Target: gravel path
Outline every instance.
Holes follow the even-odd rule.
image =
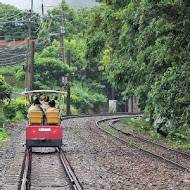
[[[119,190],[150,190],[164,189],[179,190],[186,190],[190,189],[190,174],[178,170],[169,165],[149,156],[146,155],[131,147],[125,145],[106,135],[95,127],[95,121],[104,117],[96,117],[92,118],[86,118],[66,120],[62,122],[64,128],[63,135],[63,141],[64,147],[62,148],[66,151],[67,157],[85,190],[100,190],[104,189]],[[7,129],[11,136],[11,139],[4,144],[0,149],[0,189],[5,190],[16,190],[25,149],[22,145],[25,143],[25,128],[26,122]],[[13,150],[9,150],[12,146]]]

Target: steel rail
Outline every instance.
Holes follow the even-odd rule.
[[[22,167],[21,171],[19,184],[18,186],[18,190],[26,190],[27,188],[27,182],[29,167],[31,159],[30,160],[31,156],[31,150],[26,148],[25,151],[25,155],[23,160]]]
[[[153,156],[160,159],[161,160],[163,160],[182,170],[183,171],[185,171],[190,172],[189,168],[187,168],[183,166],[168,159],[159,155],[153,153],[149,151],[142,148],[138,147],[134,145],[132,145],[135,148],[143,152]],[[107,131],[101,127],[100,127],[99,123],[102,122],[104,122],[109,120],[111,119],[106,118],[108,119],[104,119],[96,121],[96,126],[101,130],[113,137],[119,141],[124,143],[130,146],[131,146],[131,144],[131,143],[118,137]]]
[[[31,164],[32,150],[26,148],[25,151],[25,155],[23,160],[22,167],[21,171],[19,184],[18,186],[18,190],[29,190],[30,188],[31,183],[30,182]],[[62,149],[60,148],[56,148],[56,152],[58,152],[61,163],[70,181],[71,185],[74,190],[83,190],[83,189],[78,180],[76,176],[72,170],[70,165],[64,154]],[[62,187],[64,186],[53,185],[55,186],[50,186],[53,187]],[[47,187],[45,186],[40,186],[43,187]],[[55,153],[54,151],[53,153]],[[43,152],[42,153],[43,155]]]
[[[61,120],[71,119],[76,118],[91,117],[111,116],[123,115],[127,115],[124,117],[129,116],[135,116],[139,117],[142,116],[142,113],[134,113],[122,112],[119,112],[115,113],[110,113],[94,114],[83,114],[69,115],[65,115],[61,117]]]
[[[81,190],[83,189],[78,180],[76,176],[72,170],[70,165],[64,154],[63,149],[59,148],[58,150],[60,159],[63,166],[66,172],[71,183],[74,190]]]
[[[113,123],[115,123],[119,121],[120,121],[120,119],[116,119],[113,121],[109,122],[110,127],[111,127],[116,130],[124,134],[129,135],[133,137],[148,143],[158,146],[169,151],[171,151],[175,153],[181,154],[181,155],[185,156],[185,157],[190,159],[190,154],[188,154],[184,152],[182,152],[178,150],[176,150],[172,148],[167,147],[158,143],[152,141],[136,135],[129,132],[126,132],[119,129],[115,128]]]

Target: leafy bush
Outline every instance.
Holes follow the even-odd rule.
[[[28,108],[29,107],[29,103],[28,102],[26,106],[25,103],[24,97],[19,97],[21,98],[17,98],[16,101],[11,100],[5,101],[4,102],[3,107],[3,111],[6,118],[11,120],[19,115],[23,115],[18,117],[23,118],[26,117]]]
[[[15,117],[16,115],[16,104],[11,100],[7,101],[5,101],[3,107],[4,114],[7,119],[11,119]]]
[[[170,135],[171,137],[172,138],[179,142],[180,143],[190,143],[190,138],[189,140],[190,134],[190,130],[189,126],[184,126],[177,128],[174,134]]]
[[[1,112],[0,117],[0,129],[3,125],[4,117]]]
[[[190,67],[186,64],[184,64],[180,66],[167,69],[163,76],[160,76],[153,86],[152,84],[152,89],[149,93],[149,97],[155,109],[155,115],[160,118],[164,118],[166,119],[163,121],[163,125],[164,124],[170,120],[171,121],[173,126],[172,130],[183,126],[189,126],[190,124],[190,92],[190,88],[188,88],[189,80],[189,71]],[[168,127],[168,133],[170,132],[171,134],[171,131]]]
[[[78,110],[72,105],[70,105],[70,109],[71,115],[73,115],[78,114]],[[66,104],[64,104],[63,111],[63,113],[61,114],[66,115],[66,108],[67,110]]]
[[[150,137],[154,139],[160,139],[161,137],[162,136],[158,133],[154,131],[150,131]]]
[[[141,131],[151,131],[152,129],[149,125],[149,118],[144,117],[140,117],[138,118],[124,119],[123,118],[122,123],[128,124],[128,126]]]
[[[27,102],[26,106],[25,103],[24,97],[20,97],[16,99],[16,111],[20,111],[23,116],[27,116],[27,111],[29,107],[29,103]]]
[[[80,112],[85,113],[90,109],[91,109],[96,112],[97,111],[98,111],[100,105],[105,103],[107,102],[107,98],[102,94],[98,93],[93,92],[95,91],[90,91],[89,88],[83,87],[85,88],[81,88],[79,85],[77,86],[72,87],[71,96],[71,101],[72,103]]]
[[[16,115],[12,120],[13,122],[16,121],[14,122],[24,119],[25,115],[23,115],[21,111],[17,111],[16,114]]]
[[[8,139],[10,137],[8,135],[3,128],[0,128],[0,144],[4,141]]]
[[[1,75],[0,76],[0,93],[1,91],[3,93],[3,97],[5,98],[7,98],[5,97],[10,98],[10,96],[12,92],[12,87],[6,82],[4,77]]]

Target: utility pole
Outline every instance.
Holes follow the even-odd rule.
[[[65,63],[65,55],[64,42],[64,38],[65,28],[64,27],[63,14],[61,10],[60,16],[60,20],[61,24],[60,29],[60,46],[62,57],[62,61],[64,65]]]
[[[67,83],[68,81],[67,92],[67,115],[70,115],[70,87],[71,75],[70,77],[69,75],[68,79]],[[71,61],[71,56],[70,49],[68,49],[67,52],[67,62],[70,67]]]
[[[28,67],[29,70],[28,75],[28,89],[29,91],[33,90],[34,86],[33,82],[34,80],[34,49],[35,43],[33,40],[31,44],[30,42],[30,51],[31,49],[30,54],[31,52],[30,61]]]
[[[64,36],[65,32],[64,23],[63,14],[62,7],[59,8],[61,9],[60,16],[60,24],[61,22],[60,29],[60,46],[62,58],[63,66],[65,63],[65,55],[64,40]],[[70,82],[70,76],[68,77],[64,77],[64,82],[65,84],[68,83],[67,90],[67,107],[66,114],[69,115],[70,115],[70,85],[69,80]],[[70,50],[68,50],[67,55],[67,62],[70,67],[70,61],[71,59],[70,54]]]
[[[29,69],[30,55],[30,45],[31,31],[31,24],[30,20],[31,16],[31,10],[29,10],[29,16],[28,27],[27,40],[27,44],[26,59],[25,74],[25,84],[26,90],[30,90],[28,88],[28,75]]]
[[[44,18],[44,11],[43,0],[42,1],[42,14]]]
[[[32,49],[30,44],[31,34],[31,19],[33,11],[33,0],[31,0],[31,10],[29,12],[28,30],[27,39],[27,55],[26,59],[25,74],[25,82],[26,90],[32,90],[33,88],[33,76],[31,75],[34,75],[30,73],[31,71],[31,70],[33,71],[32,61],[33,57],[32,59],[32,54],[31,49]],[[32,46],[34,46],[33,44]],[[32,66],[32,69],[31,68]]]

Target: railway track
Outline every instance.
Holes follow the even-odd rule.
[[[82,187],[79,182],[76,176],[72,170],[70,165],[66,158],[62,149],[60,148],[32,148],[28,149],[26,148],[25,152],[25,156],[23,161],[18,190],[37,190],[42,189],[40,190],[57,189],[69,190],[71,189],[78,190],[82,190]]]
[[[101,130],[115,138],[125,144],[132,146],[137,149],[145,153],[153,156],[159,159],[171,164],[176,167],[184,171],[190,172],[190,155],[181,151],[169,148],[162,145],[143,138],[128,132],[126,132],[114,126],[114,123],[124,117],[120,117],[122,118],[103,119],[96,122],[96,126]],[[131,117],[133,116],[127,116],[129,117],[127,118]]]
[[[62,149],[54,148],[54,150],[51,148],[50,152],[46,146],[45,151],[42,150],[45,148],[35,147],[28,149],[26,148],[22,166],[18,188],[18,190],[23,190],[27,189],[28,190],[33,189],[31,190],[46,189],[44,190],[51,189],[73,189],[78,190],[82,188],[70,166],[66,158]],[[122,115],[131,115],[127,113],[116,113],[118,114],[102,113],[104,114],[75,115],[62,117],[62,120],[76,118],[88,117],[105,116],[112,116],[117,118],[120,117],[120,118],[125,117]]]
[[[116,119],[121,116],[125,117],[130,116],[134,117],[136,116],[140,116],[143,114],[135,113],[122,112],[118,112],[116,113],[109,113],[93,114],[84,114],[70,115],[66,115],[61,117],[61,120],[76,118],[91,117],[98,117],[103,116],[101,117],[112,116],[116,118]]]

